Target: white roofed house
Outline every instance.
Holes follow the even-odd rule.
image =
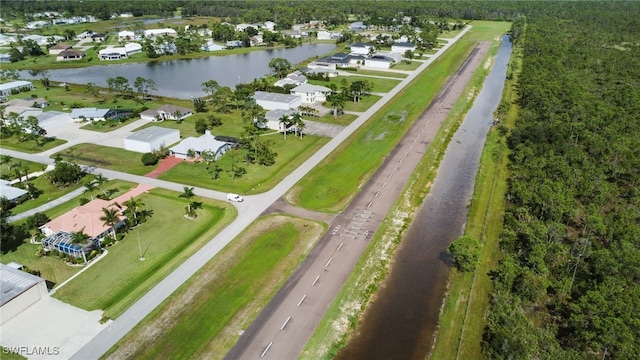
[[[365,59],[364,67],[368,67],[377,68],[389,69],[395,62],[393,58],[385,55],[376,54],[369,58]]]
[[[259,91],[256,91],[253,97],[257,104],[266,110],[270,110],[281,109],[286,110],[293,109],[297,109],[302,103],[301,97],[296,95],[291,95]]]
[[[88,121],[103,121],[109,119],[117,118],[131,113],[131,110],[115,109],[86,108],[74,108],[69,115],[72,120],[77,122]]]
[[[135,34],[133,31],[126,30],[118,32],[118,40],[121,41],[130,41],[135,39]]]
[[[103,49],[99,50],[98,55],[99,59],[102,60],[116,60],[123,59],[128,57],[126,50],[124,47],[113,47],[111,48]]]
[[[217,44],[212,40],[209,40],[201,46],[201,49],[204,51],[215,51],[224,50],[225,48],[224,46]]]
[[[315,85],[308,84],[304,84],[296,87],[291,90],[291,95],[299,96],[304,104],[312,104],[318,102],[322,102],[326,101],[328,95],[331,94],[332,90],[326,87]]]
[[[281,109],[269,110],[265,115],[265,121],[262,123],[256,125],[260,127],[275,130],[280,132],[284,131],[284,124],[281,123],[280,120],[282,116],[286,116],[289,118],[298,112],[294,110],[286,109],[288,110]]]
[[[7,265],[0,263],[0,287],[2,290],[0,293],[0,324],[3,324],[43,298],[49,297],[45,279],[39,277],[13,267],[14,262]]]
[[[394,43],[391,47],[391,52],[403,54],[408,50],[411,50],[412,52],[416,50],[416,46],[414,44],[407,42],[396,42],[398,43]]]
[[[19,93],[20,92],[29,91],[34,89],[32,82],[26,81],[19,80],[1,84],[0,85],[0,96],[8,96],[13,94],[13,92]]]
[[[356,54],[364,55],[368,55],[372,50],[374,45],[370,44],[365,44],[360,42],[358,43],[352,44],[350,45],[351,53]]]
[[[317,34],[317,39],[320,40],[331,40],[331,33],[327,31],[318,31]]]
[[[292,85],[296,86],[307,83],[307,79],[305,75],[303,75],[301,71],[296,71],[294,72],[289,74],[285,77],[281,79],[280,79],[274,83],[274,86],[283,87],[286,85]]]
[[[170,105],[164,105],[156,109],[149,109],[142,112],[140,114],[141,119],[145,120],[154,121],[172,120],[176,120],[180,121],[187,117],[192,115],[193,113],[190,109],[178,106]]]
[[[154,39],[161,36],[169,36],[174,37],[178,36],[176,30],[169,28],[164,28],[162,29],[149,29],[144,31],[144,36],[148,38]]]
[[[130,56],[134,54],[142,52],[142,46],[141,44],[132,42],[133,43],[128,43],[124,45],[124,46],[127,56]]]
[[[23,189],[11,186],[11,182],[6,180],[0,179],[0,197],[4,197],[11,202],[18,203],[28,196],[28,191]]]
[[[216,140],[215,136],[211,134],[208,129],[204,134],[197,138],[193,137],[189,137],[183,140],[177,145],[171,148],[170,149],[171,154],[178,158],[184,159],[201,157],[203,152],[211,152],[216,160],[234,146],[234,144],[228,142]]]

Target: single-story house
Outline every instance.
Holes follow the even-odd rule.
[[[392,60],[393,62],[397,63],[401,62],[404,54],[402,53],[391,52],[385,51],[380,51],[373,55],[372,57],[380,56],[385,57]]]
[[[363,22],[359,21],[357,22],[355,22],[351,23],[349,29],[354,31],[357,32],[362,31],[367,29],[367,27]]]
[[[313,75],[317,75],[321,74],[325,75],[329,77],[336,77],[338,76],[338,72],[335,68],[327,67],[317,66],[314,68],[306,68],[302,69],[302,72],[308,74]]]
[[[276,24],[275,22],[270,21],[266,21],[264,24],[264,28],[265,28],[270,31],[274,31]]]
[[[359,54],[353,54],[337,53],[314,61],[307,66],[310,68],[317,68],[319,67],[335,69],[337,68],[346,67],[356,66],[360,64],[364,63],[365,55]]]
[[[286,110],[291,109],[295,109],[303,104],[300,96],[275,93],[259,91],[256,91],[253,97],[258,105],[262,106],[264,109],[269,110],[282,109]]]
[[[308,27],[314,29],[324,29],[325,27],[324,21],[320,20],[313,20],[309,21]]]
[[[162,147],[166,147],[179,141],[180,141],[180,133],[178,129],[172,129],[161,127],[153,126],[136,132],[129,135],[124,138],[124,148],[127,150],[143,153],[152,152],[161,148]]]
[[[225,42],[225,47],[228,48],[232,48],[243,47],[243,45],[242,41],[238,40],[231,40]]]
[[[57,55],[56,60],[57,61],[69,61],[80,60],[85,56],[85,52],[83,51],[69,49],[61,52]]]
[[[331,94],[332,90],[326,87],[316,85],[308,84],[303,84],[296,87],[291,90],[291,94],[300,97],[302,101],[302,103],[311,104],[318,102],[324,102],[329,94]]]
[[[174,155],[175,157],[185,159],[189,158],[190,151],[192,151],[195,158],[199,158],[204,151],[212,151],[216,160],[233,147],[232,143],[216,140],[214,135],[213,136],[208,129],[204,134],[197,138],[193,137],[189,137],[183,140],[177,145],[171,148],[170,149],[170,153]]]
[[[213,40],[208,40],[206,43],[201,46],[201,49],[204,51],[215,51],[224,50],[225,48],[224,46],[214,43]]]
[[[250,36],[250,40],[251,46],[258,46],[265,45],[264,43],[263,36],[261,35],[256,35],[251,37]]]
[[[107,36],[107,34],[103,33],[93,33],[91,36],[92,41],[95,42],[103,42],[106,40]]]
[[[29,91],[34,89],[32,82],[28,81],[16,80],[18,81],[7,82],[9,83],[0,84],[0,96],[7,96],[12,95],[13,92],[20,92]]]
[[[117,118],[127,114],[131,113],[131,110],[111,109],[87,108],[77,108],[71,110],[70,116],[73,121],[82,121],[86,120],[95,121],[100,121],[108,119]]]
[[[57,55],[63,51],[72,49],[72,46],[68,44],[64,43],[59,43],[54,45],[49,48],[49,54],[56,55]]]
[[[92,31],[88,30],[90,31],[85,31],[77,35],[76,36],[77,39],[85,39],[90,38],[93,33],[93,31]]]
[[[22,199],[28,196],[28,191],[20,188],[12,187],[10,181],[0,179],[0,197],[4,197],[8,200],[12,202],[18,202]]]
[[[294,85],[296,86],[307,83],[307,79],[305,75],[303,75],[301,71],[296,71],[294,72],[289,74],[284,78],[280,79],[274,83],[274,86],[283,87],[286,85]]]
[[[172,42],[166,42],[162,43],[157,43],[153,45],[154,49],[154,51],[158,54],[163,55],[172,54],[176,54],[177,52],[177,46]]]
[[[360,42],[358,43],[352,44],[350,45],[351,53],[355,54],[364,55],[368,55],[372,50],[374,48],[372,44],[367,44]]]
[[[3,324],[15,316],[41,299],[48,297],[48,291],[45,279],[39,277],[4,264],[0,264],[0,287],[2,290],[0,293],[0,324]]]
[[[318,31],[317,34],[317,39],[320,40],[331,40],[331,33],[327,31]]]
[[[117,211],[118,221],[115,225],[116,229],[124,225],[126,218],[123,214],[124,208],[119,201],[111,200],[95,199],[85,204],[79,206],[41,226],[40,229],[43,234],[48,237],[57,234],[62,231],[69,233],[83,231],[90,239],[99,241],[114,231],[112,227],[99,218],[104,216],[103,208]],[[130,200],[127,197],[124,201]]]
[[[416,50],[416,46],[414,44],[407,42],[395,42],[391,47],[391,52],[403,54],[408,50],[411,50],[412,52]]]
[[[169,36],[174,37],[178,36],[176,30],[169,28],[164,28],[162,29],[149,29],[144,31],[144,36],[148,38],[154,38],[162,36]]]
[[[0,54],[0,62],[4,62],[8,63],[11,62],[11,55],[9,54]]]
[[[265,115],[265,119],[264,123],[258,124],[256,125],[262,128],[267,128],[272,130],[276,130],[282,132],[285,124],[280,123],[280,119],[284,116],[290,117],[296,113],[296,111],[288,109],[287,110],[281,109],[269,110]]]
[[[135,33],[132,31],[127,30],[123,30],[123,31],[118,32],[118,40],[121,41],[130,41],[135,39]]]
[[[190,109],[178,106],[170,105],[164,105],[156,109],[149,109],[142,112],[140,114],[141,119],[146,120],[152,121],[175,120],[182,120],[187,117],[192,115],[193,113]]]
[[[142,52],[142,46],[138,43],[132,43],[134,42],[125,44],[123,47],[115,47],[99,50],[98,57],[102,60],[117,60],[127,58],[132,55],[138,53]]]

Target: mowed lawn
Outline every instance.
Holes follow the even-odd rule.
[[[439,58],[425,71],[375,115],[346,142],[306,176],[295,186],[289,199],[300,206],[320,211],[337,212],[344,209],[359,187],[380,165],[386,156],[405,133],[414,121],[424,110],[447,80],[448,76],[456,71],[471,50],[474,44],[469,42],[459,42]]]
[[[367,95],[362,97],[361,97],[359,101],[355,103],[351,101],[346,102],[344,108],[345,111],[350,111],[363,112],[370,108],[374,104],[381,99],[381,96],[373,95]]]
[[[61,139],[57,139],[49,138],[46,143],[40,146],[33,140],[25,141],[21,141],[15,136],[8,138],[3,138],[1,142],[0,141],[1,146],[0,147],[12,150],[31,154],[38,153],[48,150],[61,145],[67,142],[67,141]]]
[[[352,75],[350,76],[341,76],[330,78],[330,81],[310,80],[309,81],[310,84],[318,85],[322,86],[329,87],[329,84],[334,84],[340,88],[342,84],[342,80],[346,79],[348,85],[355,81],[360,80],[369,81],[372,85],[371,92],[381,92],[383,93],[388,92],[396,86],[400,81],[400,79],[392,79],[371,77],[363,76]]]
[[[260,218],[244,231],[219,254],[201,269],[174,294],[157,308],[107,354],[106,358],[164,359],[191,358],[222,359],[240,335],[239,330],[246,329],[273,295],[304,258],[311,246],[326,230],[326,225],[303,219],[276,215]]]
[[[408,76],[407,74],[395,72],[380,70],[379,71],[375,70],[368,70],[358,69],[353,71],[351,70],[346,70],[350,72],[354,75],[365,75],[380,76],[394,78],[401,78],[399,79],[405,78]]]
[[[247,173],[240,178],[233,180],[227,172],[223,171],[218,179],[213,179],[211,174],[207,171],[205,163],[193,163],[183,162],[160,175],[159,179],[200,187],[243,194],[253,194],[268,191],[329,141],[329,137],[305,136],[301,139],[293,134],[288,134],[286,141],[281,134],[266,135],[268,139],[274,142],[273,150],[278,154],[275,165],[269,166],[240,164],[246,168]],[[217,161],[222,169],[230,169],[230,159],[227,155]]]
[[[145,204],[144,209],[153,211],[150,219],[135,229],[130,229],[122,241],[108,248],[109,254],[86,271],[57,291],[54,296],[75,306],[88,310],[103,309],[107,317],[114,318],[118,316],[202,246],[210,240],[236,217],[237,213],[234,207],[212,200],[194,199],[203,202],[203,208],[198,211],[198,216],[194,221],[184,217],[186,200],[178,197],[179,193],[160,189],[154,189],[139,197]],[[139,251],[138,235],[145,261],[138,261]]]
[[[160,122],[151,122],[140,127],[134,130],[135,131],[154,126],[169,128],[179,130],[182,138],[193,137],[198,137],[202,134],[197,133],[195,129],[195,124],[198,119],[206,119],[210,116],[221,118],[223,125],[211,129],[212,134],[228,136],[240,138],[245,124],[242,118],[240,110],[233,110],[228,113],[220,113],[212,110],[212,105],[209,103],[209,111],[205,113],[196,113],[186,118],[180,123],[175,121],[167,120]]]
[[[136,175],[143,175],[152,171],[156,166],[144,166],[141,161],[142,154],[120,148],[110,147],[86,143],[82,143],[69,148],[55,154],[54,156],[59,155],[64,159],[68,159],[70,153],[75,161],[84,165],[90,165],[102,168],[124,172]]]

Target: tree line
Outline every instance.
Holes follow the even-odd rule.
[[[497,269],[491,273],[494,288],[482,347],[487,358],[630,359],[640,354],[640,195],[639,187],[640,151],[640,4],[615,4],[608,10],[600,3],[564,4],[567,9],[580,6],[581,10],[566,16],[528,16],[515,23],[511,31],[515,44],[523,49],[522,67],[517,86],[520,109],[515,129],[505,139],[510,149],[507,207],[500,244],[504,256]]]

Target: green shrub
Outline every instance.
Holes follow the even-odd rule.
[[[141,159],[142,163],[146,166],[150,166],[155,165],[158,163],[158,158],[155,154],[151,153],[144,153]]]

